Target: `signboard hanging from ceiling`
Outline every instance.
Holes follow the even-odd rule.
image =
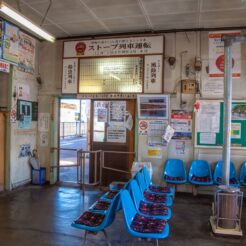
[[[223,78],[224,76],[224,43],[221,39],[223,35],[227,35],[238,36],[241,34],[240,31],[223,31],[219,32],[210,32],[209,35],[209,76],[215,78]],[[233,78],[240,78],[241,72],[241,45],[239,42],[235,42],[232,46],[232,74]]]
[[[83,40],[77,41],[64,41],[64,49],[63,58],[83,57],[104,56],[113,56],[130,55],[153,54],[158,54],[163,53],[163,36],[150,36],[146,37],[132,37],[126,38],[104,39]]]

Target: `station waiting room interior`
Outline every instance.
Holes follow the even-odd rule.
[[[15,0],[0,1],[0,220],[0,245],[7,246],[89,246],[175,245],[224,246],[246,245],[246,92],[246,0]]]

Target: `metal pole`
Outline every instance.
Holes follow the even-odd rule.
[[[224,43],[224,119],[223,140],[223,161],[222,180],[222,184],[225,185],[229,186],[230,172],[230,156],[231,148],[230,150],[231,144],[231,114],[232,104],[231,106],[232,100],[232,41],[227,39]]]

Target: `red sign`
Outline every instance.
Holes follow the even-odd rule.
[[[77,56],[84,55],[84,53],[86,49],[86,44],[83,42],[78,42],[75,47],[75,48],[77,55]]]

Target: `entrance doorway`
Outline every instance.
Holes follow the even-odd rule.
[[[130,177],[130,169],[135,156],[134,153],[134,133],[135,105],[135,100],[92,100],[91,105],[91,129],[91,151],[103,150],[103,158],[100,160],[104,162],[105,167],[102,171],[102,184],[107,185],[113,181],[127,181]],[[90,157],[90,163],[89,176],[90,182],[93,182],[95,174],[99,175],[99,170],[95,171],[94,158]],[[114,169],[123,170],[123,172],[118,171]],[[98,168],[101,165],[97,165]]]
[[[58,180],[61,182],[78,183],[79,175],[79,169],[77,161],[77,151],[82,149],[83,150],[89,150],[89,141],[88,139],[90,135],[88,134],[90,122],[90,100],[68,99],[60,99],[60,115],[59,138],[59,165]],[[89,167],[89,160],[86,160],[85,173],[85,181],[89,182],[88,181]]]

